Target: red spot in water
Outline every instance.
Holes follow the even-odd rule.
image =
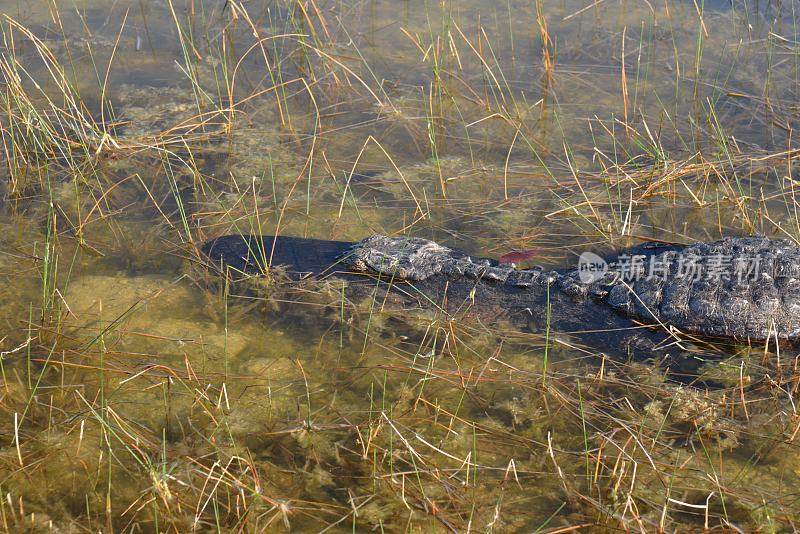
[[[499,263],[503,264],[518,263],[534,257],[537,255],[538,251],[537,249],[530,249],[524,250],[514,251],[507,253],[499,257]]]

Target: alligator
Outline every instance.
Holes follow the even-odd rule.
[[[395,295],[402,306],[437,307],[451,313],[471,314],[490,320],[501,316],[532,327],[575,332],[657,332],[676,339],[678,333],[718,339],[727,338],[739,341],[792,340],[800,337],[800,247],[791,241],[757,236],[724,238],[716,241],[685,246],[646,242],[607,260],[588,253],[589,260],[572,269],[549,270],[539,267],[522,269],[487,258],[474,258],[465,252],[422,238],[375,235],[355,243],[288,237],[228,235],[208,241],[202,249],[215,265],[228,271],[248,275],[264,273],[266,265],[279,266],[293,279],[343,279],[349,292],[381,287],[386,295]]]

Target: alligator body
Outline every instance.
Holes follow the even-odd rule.
[[[565,331],[591,331],[628,330],[644,323],[663,333],[676,330],[699,335],[757,341],[773,338],[791,340],[800,337],[800,248],[789,241],[762,237],[729,238],[683,247],[646,244],[610,259],[607,264],[599,257],[591,255],[603,269],[588,270],[586,263],[572,270],[548,271],[541,268],[521,269],[486,258],[474,258],[466,253],[424,239],[376,235],[355,243],[282,237],[224,236],[206,244],[203,251],[216,263],[244,273],[262,272],[264,265],[281,265],[296,277],[335,277],[350,280],[355,288],[364,277],[375,280],[408,303],[462,310],[489,318],[502,315],[518,322],[546,324]]]

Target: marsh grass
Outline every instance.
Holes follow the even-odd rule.
[[[104,531],[520,531],[738,529],[797,529],[799,359],[789,347],[710,344],[684,337],[679,369],[665,369],[659,353],[644,361],[617,359],[550,327],[530,332],[431,307],[399,316],[373,291],[349,300],[340,285],[285,285],[267,250],[254,251],[267,277],[220,277],[198,251],[206,239],[227,233],[284,234],[355,241],[374,231],[429,236],[480,254],[541,247],[543,264],[564,265],[586,246],[604,252],[649,239],[683,243],[730,234],[758,233],[800,239],[796,192],[797,33],[785,8],[672,3],[634,8],[600,2],[487,5],[444,2],[415,13],[375,5],[228,1],[220,4],[199,2],[108,12],[110,24],[96,29],[54,3],[46,33],[8,14],[2,18],[2,131],[5,171],[0,264],[6,294],[0,294],[0,434],[0,523],[5,531],[79,530]],[[144,31],[156,73],[171,72],[173,89],[138,93],[118,81],[138,53]],[[364,19],[382,29],[364,32]]]

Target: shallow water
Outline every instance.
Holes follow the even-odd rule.
[[[641,358],[603,357],[610,349],[566,332],[426,312],[398,315],[374,300],[344,301],[338,285],[286,287],[255,279],[247,297],[232,293],[203,266],[197,247],[210,238],[229,233],[266,233],[351,241],[379,232],[424,236],[485,256],[536,248],[535,264],[566,266],[585,248],[605,253],[652,238],[678,243],[753,232],[798,239],[795,161],[799,52],[795,2],[487,2],[262,2],[140,1],[0,2],[4,16],[2,120],[5,158],[0,240],[2,388],[0,395],[0,519],[5,530],[125,531],[247,530],[338,531],[604,529],[797,528],[800,468],[797,358],[792,347],[745,347],[688,341]]]

